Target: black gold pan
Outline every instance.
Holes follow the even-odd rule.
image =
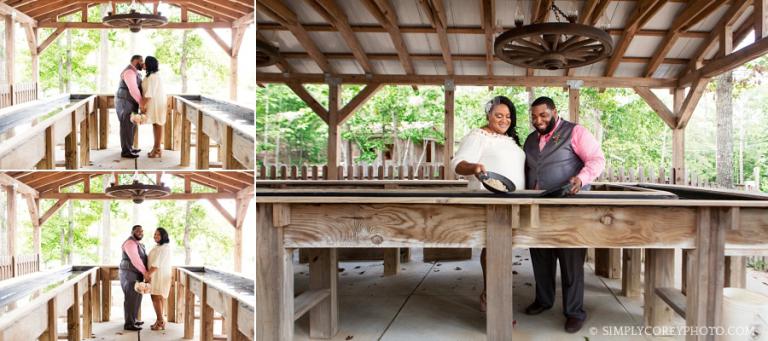
[[[504,194],[514,192],[516,188],[515,184],[511,180],[500,174],[488,171],[488,172],[477,174],[477,177],[481,182],[485,188],[492,192],[497,193]],[[499,181],[506,187],[506,191],[499,189],[495,188],[486,182],[490,179],[495,179]]]

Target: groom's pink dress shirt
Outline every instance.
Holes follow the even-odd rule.
[[[138,242],[132,239],[128,239],[122,246],[124,252],[126,253],[130,260],[133,266],[140,272],[144,275],[147,271],[139,255],[138,249],[139,247]]]
[[[126,84],[128,88],[131,95],[137,103],[141,104],[142,97],[141,92],[138,87],[137,78],[137,70],[133,66],[127,69],[122,73],[121,78]]]
[[[583,186],[588,185],[596,179],[604,170],[606,161],[603,153],[598,142],[595,138],[584,126],[576,124],[572,131],[571,138],[571,143],[574,153],[584,162],[584,166],[577,176],[581,181]],[[540,136],[539,147],[541,151],[560,125],[561,121],[559,117],[555,129],[545,135]]]

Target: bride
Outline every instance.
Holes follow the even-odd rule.
[[[149,269],[146,276],[151,288],[150,292],[153,305],[158,320],[151,327],[152,330],[165,330],[165,323],[163,309],[166,305],[166,300],[169,294],[172,279],[171,258],[171,249],[169,236],[167,231],[163,227],[158,227],[154,234],[154,241],[158,244],[149,252],[148,263]]]
[[[154,56],[147,56],[144,63],[146,74],[145,78],[142,82],[142,90],[143,94],[142,103],[142,111],[146,113],[148,122],[152,124],[153,128],[154,142],[153,148],[148,154],[148,158],[158,158],[162,156],[161,142],[163,138],[163,127],[166,122],[167,110],[167,99],[163,87],[163,83],[158,73],[159,69],[159,62]]]

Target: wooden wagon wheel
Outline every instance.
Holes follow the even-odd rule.
[[[278,48],[268,43],[261,40],[257,39],[256,46],[256,57],[257,67],[264,67],[273,65],[279,62],[282,57],[280,56]]]
[[[591,64],[606,58],[612,54],[612,39],[608,33],[595,27],[569,23],[544,23],[518,27],[505,32],[496,38],[494,44],[495,55],[507,63],[526,68],[553,70],[578,67]]]
[[[164,25],[168,22],[167,18],[159,14],[158,15],[139,13],[132,9],[129,14],[116,14],[110,13],[102,19],[103,23],[108,26],[122,28],[129,28],[131,32],[138,32],[143,28],[156,28]]]

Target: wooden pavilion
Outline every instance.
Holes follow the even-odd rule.
[[[672,172],[669,184],[686,184],[685,157],[685,130],[709,80],[768,53],[768,0],[643,0],[633,1],[592,0],[576,1],[412,0],[300,1],[256,0],[257,41],[266,42],[278,48],[280,57],[276,65],[257,68],[257,82],[286,84],[328,125],[327,164],[321,176],[316,168],[307,177],[306,168],[300,175],[302,179],[337,180],[363,178],[340,166],[340,126],[384,85],[443,85],[445,92],[445,142],[443,179],[455,178],[448,166],[454,151],[454,96],[456,86],[520,86],[528,88],[531,96],[537,87],[562,87],[568,90],[568,117],[575,122],[579,122],[579,92],[581,88],[631,88],[652,108],[673,132]],[[513,19],[521,12],[526,24],[555,21],[550,8],[554,4],[564,9],[577,10],[579,23],[606,29],[613,41],[613,53],[606,59],[592,65],[562,70],[528,69],[507,64],[494,54],[494,39],[500,33],[513,27]],[[256,201],[261,220],[290,232],[294,219],[307,219],[291,209],[298,203],[312,204],[318,198],[290,198],[290,190],[285,190],[284,197]],[[646,277],[646,289],[668,285],[672,279],[674,253],[668,249],[645,249],[646,266],[652,261],[652,277]],[[651,293],[646,300],[647,326],[664,324],[670,312],[664,303],[680,298]],[[316,296],[312,302],[320,313],[330,310],[331,322],[322,319],[316,336],[325,337],[334,335],[337,317],[324,296]],[[605,249],[596,254],[611,272],[622,262],[620,249]],[[538,226],[539,206],[535,204],[530,209],[512,213],[513,229],[515,222],[530,219],[530,226]],[[304,84],[325,84],[329,87],[327,108],[309,94]],[[291,335],[289,325],[266,321],[264,340],[279,335]],[[511,331],[488,318],[488,339],[509,339]],[[640,269],[640,249],[625,249],[624,269]],[[366,85],[347,103],[341,103],[340,89],[345,83]],[[263,247],[282,239],[288,246],[301,248],[302,242],[260,230],[264,234]],[[328,204],[345,205],[354,201],[383,206],[385,199],[327,199]],[[631,277],[627,276],[626,292],[640,293],[639,271]],[[342,258],[333,251],[328,255],[323,254],[317,268]],[[333,279],[321,274],[317,283],[319,290],[330,285],[333,298]],[[700,311],[692,321],[714,321],[718,315]],[[722,212],[724,226],[738,220],[740,214]],[[334,242],[314,240],[313,247],[327,247]],[[379,248],[410,244],[395,242],[380,244],[374,243]],[[284,169],[277,178],[299,178],[294,170],[288,177]],[[701,230],[708,216],[690,224]],[[736,270],[735,259],[728,257],[725,264]],[[671,94],[671,104],[663,101],[662,91]],[[367,175],[368,180],[386,178],[380,169],[378,176]],[[284,311],[265,309],[273,317]],[[739,275],[730,272],[730,281],[738,281]],[[432,246],[421,238],[415,245]],[[449,202],[440,197],[431,204]],[[371,244],[361,238],[358,246]],[[297,308],[306,301],[297,298]],[[722,267],[715,267],[711,273],[722,271]],[[700,258],[710,249],[701,249]],[[718,285],[706,279],[706,285]]]
[[[115,29],[101,22],[101,18],[88,18],[88,8],[105,4],[110,4],[112,13],[116,13],[116,5],[124,3],[132,3],[128,0],[118,0],[114,1],[104,0],[90,1],[74,0],[15,0],[0,2],[0,15],[5,16],[5,40],[7,44],[5,49],[6,81],[10,89],[9,94],[15,94],[14,89],[17,85],[14,73],[15,53],[14,39],[16,22],[24,29],[32,58],[32,71],[34,87],[39,83],[39,55],[68,29]],[[169,22],[160,29],[204,29],[227,54],[230,58],[230,99],[237,100],[238,71],[237,69],[239,53],[246,28],[254,22],[254,9],[252,1],[242,0],[213,0],[191,1],[164,1],[180,10],[180,22]],[[231,38],[228,43],[212,29],[229,28],[231,32]],[[80,22],[65,21],[60,18],[77,13],[82,13]],[[136,1],[147,4],[156,15],[160,1]],[[38,32],[41,27],[55,29],[48,37],[41,37]],[[200,22],[188,20],[191,13],[208,20]],[[12,100],[13,105],[18,102]]]

